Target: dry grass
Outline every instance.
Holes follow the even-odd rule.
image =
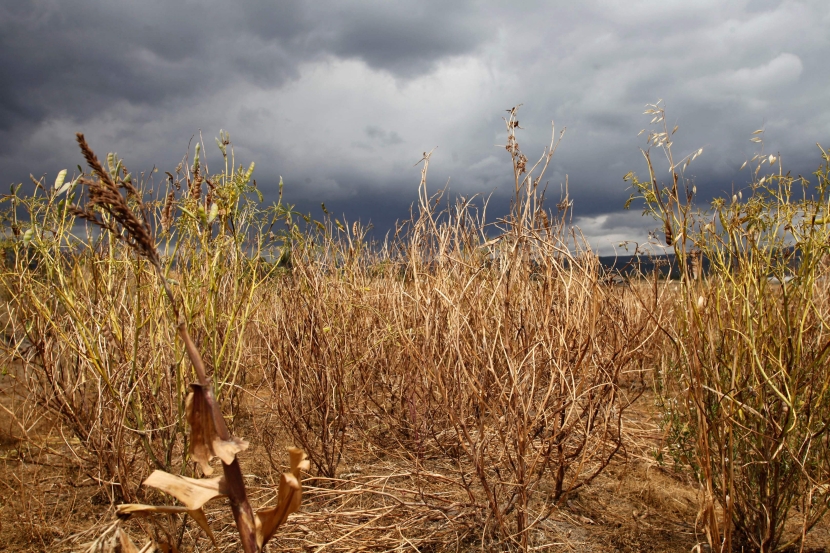
[[[306,450],[312,467],[303,475],[304,505],[274,538],[272,549],[315,551],[470,550],[672,551],[689,549],[705,538],[696,528],[698,483],[684,466],[664,467],[676,449],[652,388],[655,367],[671,352],[671,335],[683,297],[677,286],[654,279],[610,287],[604,271],[568,219],[568,198],[549,210],[538,187],[558,141],[557,133],[535,166],[520,152],[515,109],[506,119],[507,151],[513,163],[515,194],[511,215],[490,223],[470,201],[427,192],[428,153],[424,157],[419,201],[412,218],[382,244],[369,242],[366,228],[328,217],[298,227],[301,215],[282,203],[262,209],[249,169],[236,168],[228,136],[219,139],[225,170],[212,176],[198,154],[160,184],[143,175],[129,179],[135,189],[118,209],[144,215],[158,260],[135,255],[134,232],[111,224],[116,214],[93,206],[78,211],[81,179],[10,196],[9,224],[18,225],[17,210],[30,213],[25,233],[8,233],[16,256],[0,277],[4,290],[3,402],[0,537],[20,550],[76,550],[111,527],[114,503],[159,503],[163,496],[140,485],[153,470],[199,477],[186,425],[185,400],[193,377],[177,323],[187,325],[231,432],[252,443],[238,463],[254,509],[274,506],[287,444]],[[148,539],[184,550],[201,550],[210,544],[197,525],[178,514],[121,523],[142,544]],[[221,550],[240,548],[231,513],[218,502],[204,508]],[[72,239],[73,212],[112,231]],[[128,171],[111,156],[95,173],[100,181],[124,182]],[[140,208],[140,195],[151,188],[158,199]]]
[[[662,329],[673,345],[663,351],[659,381],[676,456],[693,467],[702,483],[700,518],[713,551],[731,551],[735,547],[747,547],[770,553],[798,546],[826,513],[830,499],[830,427],[827,422],[830,405],[830,305],[827,285],[830,251],[830,156],[821,149],[823,161],[812,182],[784,171],[780,157],[763,151],[763,130],[755,131],[751,140],[759,145],[760,151],[743,165],[750,167],[749,184],[728,198],[715,198],[710,209],[702,209],[693,201],[697,189],[683,171],[703,150],[677,162],[673,156],[671,136],[661,104],[646,109],[659,128],[648,135],[649,145],[665,152],[671,178],[667,185],[659,184],[649,151],[642,151],[650,172],[648,182],[632,177],[636,193],[665,229],[665,242],[673,247],[682,275],[672,323]],[[704,279],[699,271],[703,258],[710,264]],[[799,518],[801,528],[793,531],[789,522]]]

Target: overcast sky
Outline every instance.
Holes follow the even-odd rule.
[[[765,127],[766,151],[780,153],[787,169],[807,175],[820,164],[816,141],[830,147],[830,1],[710,0],[507,2],[430,1],[188,1],[2,0],[0,4],[0,180],[4,186],[82,163],[73,135],[80,130],[99,154],[116,150],[133,170],[172,170],[184,155],[191,137],[201,131],[207,146],[207,161],[218,168],[220,156],[213,140],[221,128],[230,132],[238,162],[255,161],[258,186],[272,200],[281,174],[288,200],[318,216],[320,201],[336,213],[386,229],[398,218],[405,218],[416,194],[421,153],[436,147],[430,169],[430,188],[441,188],[449,178],[452,192],[493,194],[495,209],[504,209],[511,176],[509,157],[503,147],[505,110],[521,102],[519,144],[534,159],[549,141],[552,120],[568,129],[547,176],[555,197],[567,174],[577,222],[603,254],[621,239],[641,240],[655,224],[621,208],[630,192],[621,178],[630,170],[646,174],[638,131],[648,125],[644,104],[664,99],[671,124],[680,124],[674,148],[682,156],[703,146],[705,154],[689,169],[703,198],[746,185],[748,175],[737,170],[753,150],[750,133]]]

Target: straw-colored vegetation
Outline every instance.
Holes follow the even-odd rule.
[[[369,550],[606,550],[638,550],[637,533],[656,526],[624,496],[625,475],[652,466],[677,488],[668,502],[699,495],[699,507],[666,507],[679,519],[678,542],[687,549],[707,540],[714,551],[744,546],[770,552],[801,541],[822,520],[830,487],[830,388],[827,269],[828,168],[796,197],[798,183],[767,155],[753,159],[752,185],[731,201],[717,202],[709,212],[695,211],[693,190],[671,155],[670,133],[659,129],[648,141],[666,151],[674,177],[665,188],[653,176],[633,182],[648,211],[657,216],[684,272],[680,284],[642,274],[617,287],[569,221],[570,201],[544,204],[544,173],[561,137],[558,133],[535,165],[518,148],[516,109],[506,118],[507,156],[512,162],[515,192],[510,215],[489,223],[480,204],[428,191],[429,154],[424,154],[418,200],[411,218],[381,242],[369,241],[366,227],[328,216],[315,221],[280,202],[264,208],[250,167],[237,166],[227,134],[217,139],[223,170],[211,174],[200,145],[174,172],[132,176],[113,153],[103,167],[82,141],[90,171],[49,183],[41,178],[27,194],[17,185],[6,198],[7,265],[0,278],[5,296],[3,315],[4,492],[0,531],[21,549],[130,550],[129,539],[166,551],[219,549],[338,551]],[[598,541],[579,529],[612,518],[615,507],[627,509],[626,531]],[[708,270],[696,280],[687,269],[702,257]],[[286,446],[301,448],[293,451],[290,466],[282,465]]]
[[[826,513],[830,494],[830,299],[827,279],[830,244],[830,156],[821,148],[824,163],[811,180],[785,172],[778,156],[763,151],[763,130],[754,131],[752,140],[761,146],[759,153],[742,165],[749,170],[748,185],[728,199],[716,199],[708,211],[699,211],[694,205],[695,186],[684,178],[684,170],[697,155],[678,161],[674,158],[663,106],[653,105],[646,111],[661,128],[649,134],[647,141],[665,152],[671,179],[665,188],[658,183],[649,153],[644,151],[650,178],[644,182],[629,174],[637,193],[664,227],[666,243],[672,245],[682,271],[691,276],[704,258],[712,265],[705,278],[686,278],[682,282],[672,326],[662,329],[673,346],[662,353],[658,376],[676,455],[695,469],[702,486],[701,522],[713,550],[731,551],[733,545],[775,552],[801,541]],[[785,523],[793,509],[801,531],[785,535]]]

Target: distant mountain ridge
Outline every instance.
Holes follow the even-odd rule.
[[[642,255],[631,255],[599,256],[598,258],[600,263],[606,270],[619,272],[625,275],[642,274],[651,274],[656,270],[665,275],[668,275],[670,271],[672,277],[679,277],[675,254],[651,255]]]

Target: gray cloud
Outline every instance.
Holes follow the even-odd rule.
[[[557,197],[567,180],[577,219],[594,242],[646,234],[653,223],[619,211],[629,193],[621,179],[628,170],[645,171],[637,133],[649,123],[642,113],[644,104],[664,98],[672,124],[680,124],[674,149],[681,157],[703,146],[704,154],[689,168],[703,200],[744,185],[746,178],[737,168],[753,151],[749,133],[764,126],[767,151],[779,153],[792,173],[810,174],[820,162],[815,142],[830,143],[830,107],[827,103],[830,8],[825,1],[770,0],[673,2],[613,1],[504,4],[496,2],[281,2],[115,3],[98,0],[20,0],[0,7],[0,176],[8,182],[23,182],[28,174],[52,173],[81,161],[73,143],[74,131],[84,131],[95,149],[119,151],[133,168],[176,167],[192,136],[205,135],[208,162],[219,158],[209,147],[221,127],[231,132],[239,162],[257,161],[256,179],[271,198],[282,175],[288,199],[312,211],[323,201],[333,209],[387,228],[415,200],[421,153],[435,148],[428,186],[466,194],[492,195],[493,214],[506,208],[511,187],[509,158],[504,148],[503,110],[522,101],[520,143],[530,158],[540,154],[550,138],[550,119],[569,128],[548,173],[549,197]]]
[[[384,145],[392,145],[401,144],[405,141],[394,131],[388,132],[382,128],[372,125],[368,125],[365,130],[366,135],[371,139],[379,142]]]
[[[382,1],[370,2],[351,2],[340,5],[335,9],[337,19],[342,24],[332,32],[329,42],[331,51],[345,57],[356,57],[363,60],[372,68],[390,71],[399,76],[415,76],[431,70],[438,61],[446,57],[471,53],[480,45],[487,32],[495,29],[494,22],[478,15],[480,11],[475,1],[449,2],[431,1],[411,3],[407,6]]]
[[[58,114],[81,119],[119,100],[141,105],[163,106],[212,95],[238,78],[260,87],[278,86],[298,75],[298,65],[324,55],[363,59],[371,66],[402,75],[417,75],[432,68],[439,59],[471,51],[482,39],[481,26],[465,14],[470,8],[460,3],[447,11],[436,2],[419,4],[415,9],[403,10],[384,3],[308,3],[297,0],[274,2],[207,2],[196,4],[172,3],[155,0],[138,3],[115,3],[98,0],[84,0],[70,4],[53,0],[23,0],[0,7],[0,70],[5,77],[0,84],[0,101],[3,129],[20,122],[33,123]]]

